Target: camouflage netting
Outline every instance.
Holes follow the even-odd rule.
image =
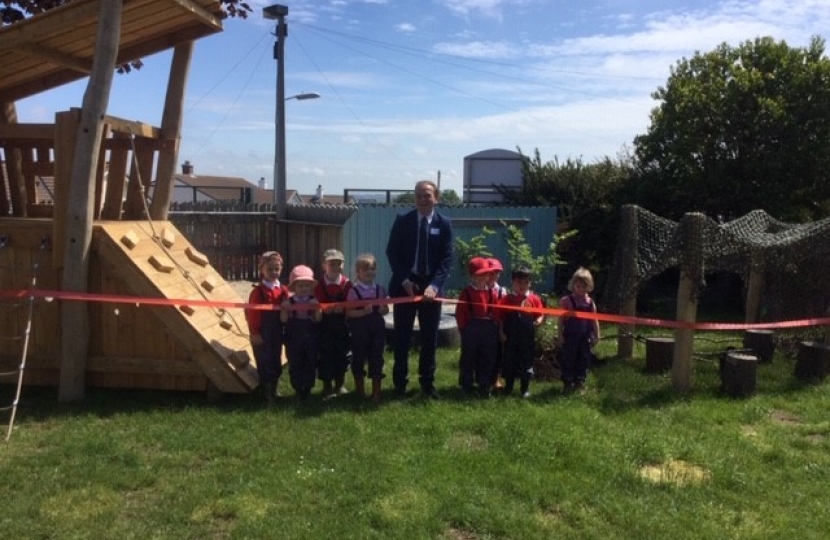
[[[761,321],[775,321],[824,316],[830,303],[830,280],[827,275],[830,258],[830,219],[804,224],[790,224],[777,221],[760,209],[732,221],[720,224],[698,213],[686,214],[679,223],[667,220],[636,206],[627,206],[622,209],[622,216],[614,260],[603,297],[604,308],[611,312],[619,312],[626,301],[636,297],[648,281],[667,269],[678,268],[699,283],[696,294],[700,295],[706,285],[705,278],[707,273],[723,271],[736,273],[743,281],[745,291],[752,269],[763,274],[764,282],[761,304]]]

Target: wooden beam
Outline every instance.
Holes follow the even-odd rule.
[[[19,45],[19,48],[23,53],[43,59],[50,63],[76,71],[83,75],[87,75],[91,72],[92,66],[92,62],[86,59],[63,53],[59,51],[34,42]]]
[[[180,143],[186,85],[194,47],[193,41],[176,46],[172,60],[161,127],[164,138],[174,141],[173,145],[160,153],[155,187],[150,209],[151,218],[155,220],[166,220],[173,193],[174,178],[177,165],[179,144]]]
[[[208,25],[213,27],[217,31],[222,31],[222,21],[217,15],[205,9],[191,0],[171,0],[186,10],[194,14],[203,22]]]
[[[161,139],[161,132],[160,128],[142,122],[132,121],[110,116],[106,116],[104,121],[109,127],[112,132],[122,133],[139,137],[157,139]]]
[[[54,124],[26,123],[4,123],[0,122],[0,144],[5,143],[6,139],[23,140],[43,140],[51,142],[54,138]]]

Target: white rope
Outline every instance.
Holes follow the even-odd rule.
[[[22,391],[23,381],[31,333],[34,309],[34,303],[35,299],[34,295],[30,295],[28,299],[28,311],[23,338],[23,346],[21,354],[21,361],[17,371],[18,375],[17,385],[14,399],[11,406],[2,410],[7,410],[11,409],[11,412],[5,442],[9,441],[13,430],[16,414]],[[39,259],[33,264],[30,286],[30,290],[34,290],[37,285],[37,275],[40,264]],[[47,245],[47,241],[44,239],[41,244],[40,249],[42,254]]]

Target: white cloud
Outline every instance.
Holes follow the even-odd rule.
[[[414,33],[416,30],[416,26],[410,23],[401,23],[396,25],[395,24],[395,29],[400,32],[407,33]]]
[[[506,59],[518,57],[521,53],[521,49],[511,43],[501,42],[472,41],[465,43],[438,43],[432,49],[437,53],[469,58],[486,59]]]

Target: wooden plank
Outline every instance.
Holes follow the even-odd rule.
[[[56,114],[55,138],[55,174],[54,178],[55,202],[52,237],[52,245],[53,267],[57,269],[63,269],[67,215],[67,210],[69,190],[68,188],[73,166],[77,127],[80,121],[80,112],[77,108],[67,112],[60,112]]]
[[[102,202],[104,187],[104,182],[107,172],[106,153],[103,148],[99,151],[94,183],[93,219],[100,219],[102,207]],[[108,126],[104,125],[103,139],[107,139],[109,131]]]
[[[161,132],[160,128],[141,122],[128,120],[111,116],[105,116],[106,123],[113,132],[124,134],[136,137],[136,141],[143,138],[152,139],[161,139]]]
[[[103,208],[101,214],[101,219],[110,220],[117,220],[121,219],[124,194],[124,189],[126,182],[126,174],[128,159],[128,153],[126,149],[122,150],[113,150],[109,150],[109,169],[107,177],[107,185]],[[115,133],[111,135],[115,139],[126,137],[126,135]]]
[[[88,75],[91,71],[92,67],[92,61],[88,59],[77,57],[73,55],[64,53],[60,51],[40,44],[35,42],[30,42],[20,51],[37,58],[43,59],[48,62],[54,64],[76,71],[84,75]]]
[[[13,140],[17,143],[21,143],[25,140],[34,140],[47,141],[51,144],[54,140],[55,129],[54,124],[48,123],[14,123],[6,124],[0,123],[0,145],[5,145],[8,140]]]

